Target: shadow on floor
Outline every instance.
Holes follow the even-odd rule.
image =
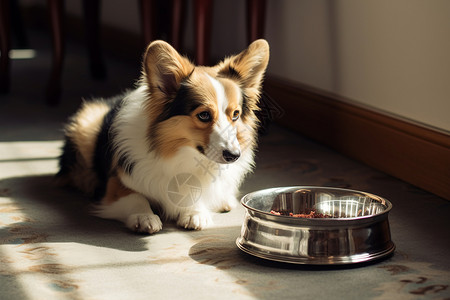
[[[0,227],[0,244],[27,244],[45,242],[71,242],[111,248],[126,251],[146,251],[148,242],[143,239],[146,235],[130,233],[120,222],[109,220],[100,219],[89,214],[89,199],[75,190],[57,187],[52,175],[9,178],[0,180],[0,197],[7,198],[0,205],[4,227]],[[174,230],[170,225],[167,230]],[[165,234],[163,230],[160,234]]]

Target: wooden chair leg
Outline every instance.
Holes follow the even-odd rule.
[[[102,54],[100,42],[100,28],[99,21],[101,0],[83,0],[83,6],[85,22],[85,27],[90,69],[92,77],[96,79],[102,79],[106,78],[106,69],[104,61]]]
[[[155,16],[156,4],[156,0],[140,0],[141,22],[141,28],[143,36],[144,49],[151,41],[155,40],[156,34],[156,20]]]
[[[62,71],[64,55],[63,30],[63,24],[62,20],[63,10],[63,0],[48,0],[48,4],[49,10],[52,35],[53,46],[53,50],[52,67],[50,77],[47,85],[46,96],[47,103],[50,105],[55,105],[59,103],[61,92]]]
[[[200,65],[206,65],[209,63],[211,30],[212,10],[212,0],[195,0],[194,9],[195,29],[196,63]]]
[[[1,53],[0,60],[0,93],[8,93],[10,88],[10,65],[9,52],[11,47],[10,28],[10,21],[9,17],[10,13],[9,0],[0,0],[0,49]]]
[[[247,38],[249,44],[255,40],[259,39],[264,37],[264,28],[265,16],[266,0],[247,0]]]
[[[182,27],[184,22],[184,16],[183,12],[185,9],[185,0],[172,0],[172,14],[171,39],[171,43],[173,47],[179,51],[183,51],[181,49],[183,33],[184,32]]]
[[[29,48],[29,44],[28,39],[24,25],[23,18],[20,9],[20,1],[14,0],[9,0],[11,13],[11,17],[12,35],[14,38],[17,44],[17,48],[22,49],[27,49]]]

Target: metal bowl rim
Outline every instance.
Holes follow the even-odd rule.
[[[344,221],[371,219],[378,216],[384,215],[389,213],[393,206],[391,202],[384,198],[374,194],[362,191],[355,190],[343,188],[328,187],[318,186],[286,186],[284,187],[276,187],[264,189],[259,190],[248,193],[242,197],[240,202],[246,209],[257,213],[262,214],[271,218],[279,219],[279,221],[289,221],[290,224],[294,220],[298,220],[295,222],[310,222],[319,223],[323,222]],[[385,202],[386,209],[379,213],[374,214],[370,215],[357,217],[347,218],[297,218],[289,216],[277,215],[254,208],[246,204],[245,201],[247,198],[256,193],[262,193],[271,191],[282,190],[279,192],[285,192],[291,190],[295,190],[298,189],[314,189],[329,190],[359,193],[369,197],[376,200],[379,199]]]

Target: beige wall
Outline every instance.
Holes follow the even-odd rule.
[[[272,54],[268,73],[336,93],[366,106],[444,130],[450,131],[450,1],[446,0],[267,0],[266,37],[271,45]],[[211,55],[218,57],[237,52],[246,46],[245,25],[245,0],[215,0]],[[103,0],[102,21],[139,34],[138,0]],[[188,15],[185,43],[187,49],[192,49],[192,13]],[[80,13],[80,1],[65,1],[69,12]],[[38,2],[43,0],[27,0],[27,2]]]
[[[269,13],[267,21],[267,37],[272,47],[271,73],[333,92],[349,98],[362,104],[445,130],[450,131],[450,1],[442,0],[366,0],[314,1],[277,0],[269,2]]]

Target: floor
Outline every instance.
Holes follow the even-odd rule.
[[[359,264],[340,267],[317,267],[270,262],[244,254],[235,246],[245,211],[241,206],[228,213],[214,215],[215,226],[203,231],[187,231],[176,228],[173,224],[164,224],[164,229],[155,235],[147,236],[130,233],[120,223],[96,218],[88,214],[87,199],[78,193],[56,187],[51,178],[57,170],[57,160],[62,142],[61,126],[67,116],[75,110],[82,97],[110,96],[132,86],[139,73],[139,64],[123,61],[115,57],[107,57],[108,77],[104,82],[90,79],[84,48],[76,42],[68,41],[64,76],[62,104],[57,107],[46,107],[43,97],[50,62],[49,37],[36,31],[30,37],[37,54],[33,59],[12,61],[12,93],[0,96],[0,287],[0,299],[145,299],[149,298],[244,299],[298,298],[315,299],[450,299],[450,202],[354,161],[297,134],[272,124],[267,134],[261,137],[255,173],[242,185],[241,194],[268,187],[298,185],[313,185],[351,188],[377,194],[391,200],[394,206],[389,216],[393,241],[397,247],[393,256],[372,264]]]

